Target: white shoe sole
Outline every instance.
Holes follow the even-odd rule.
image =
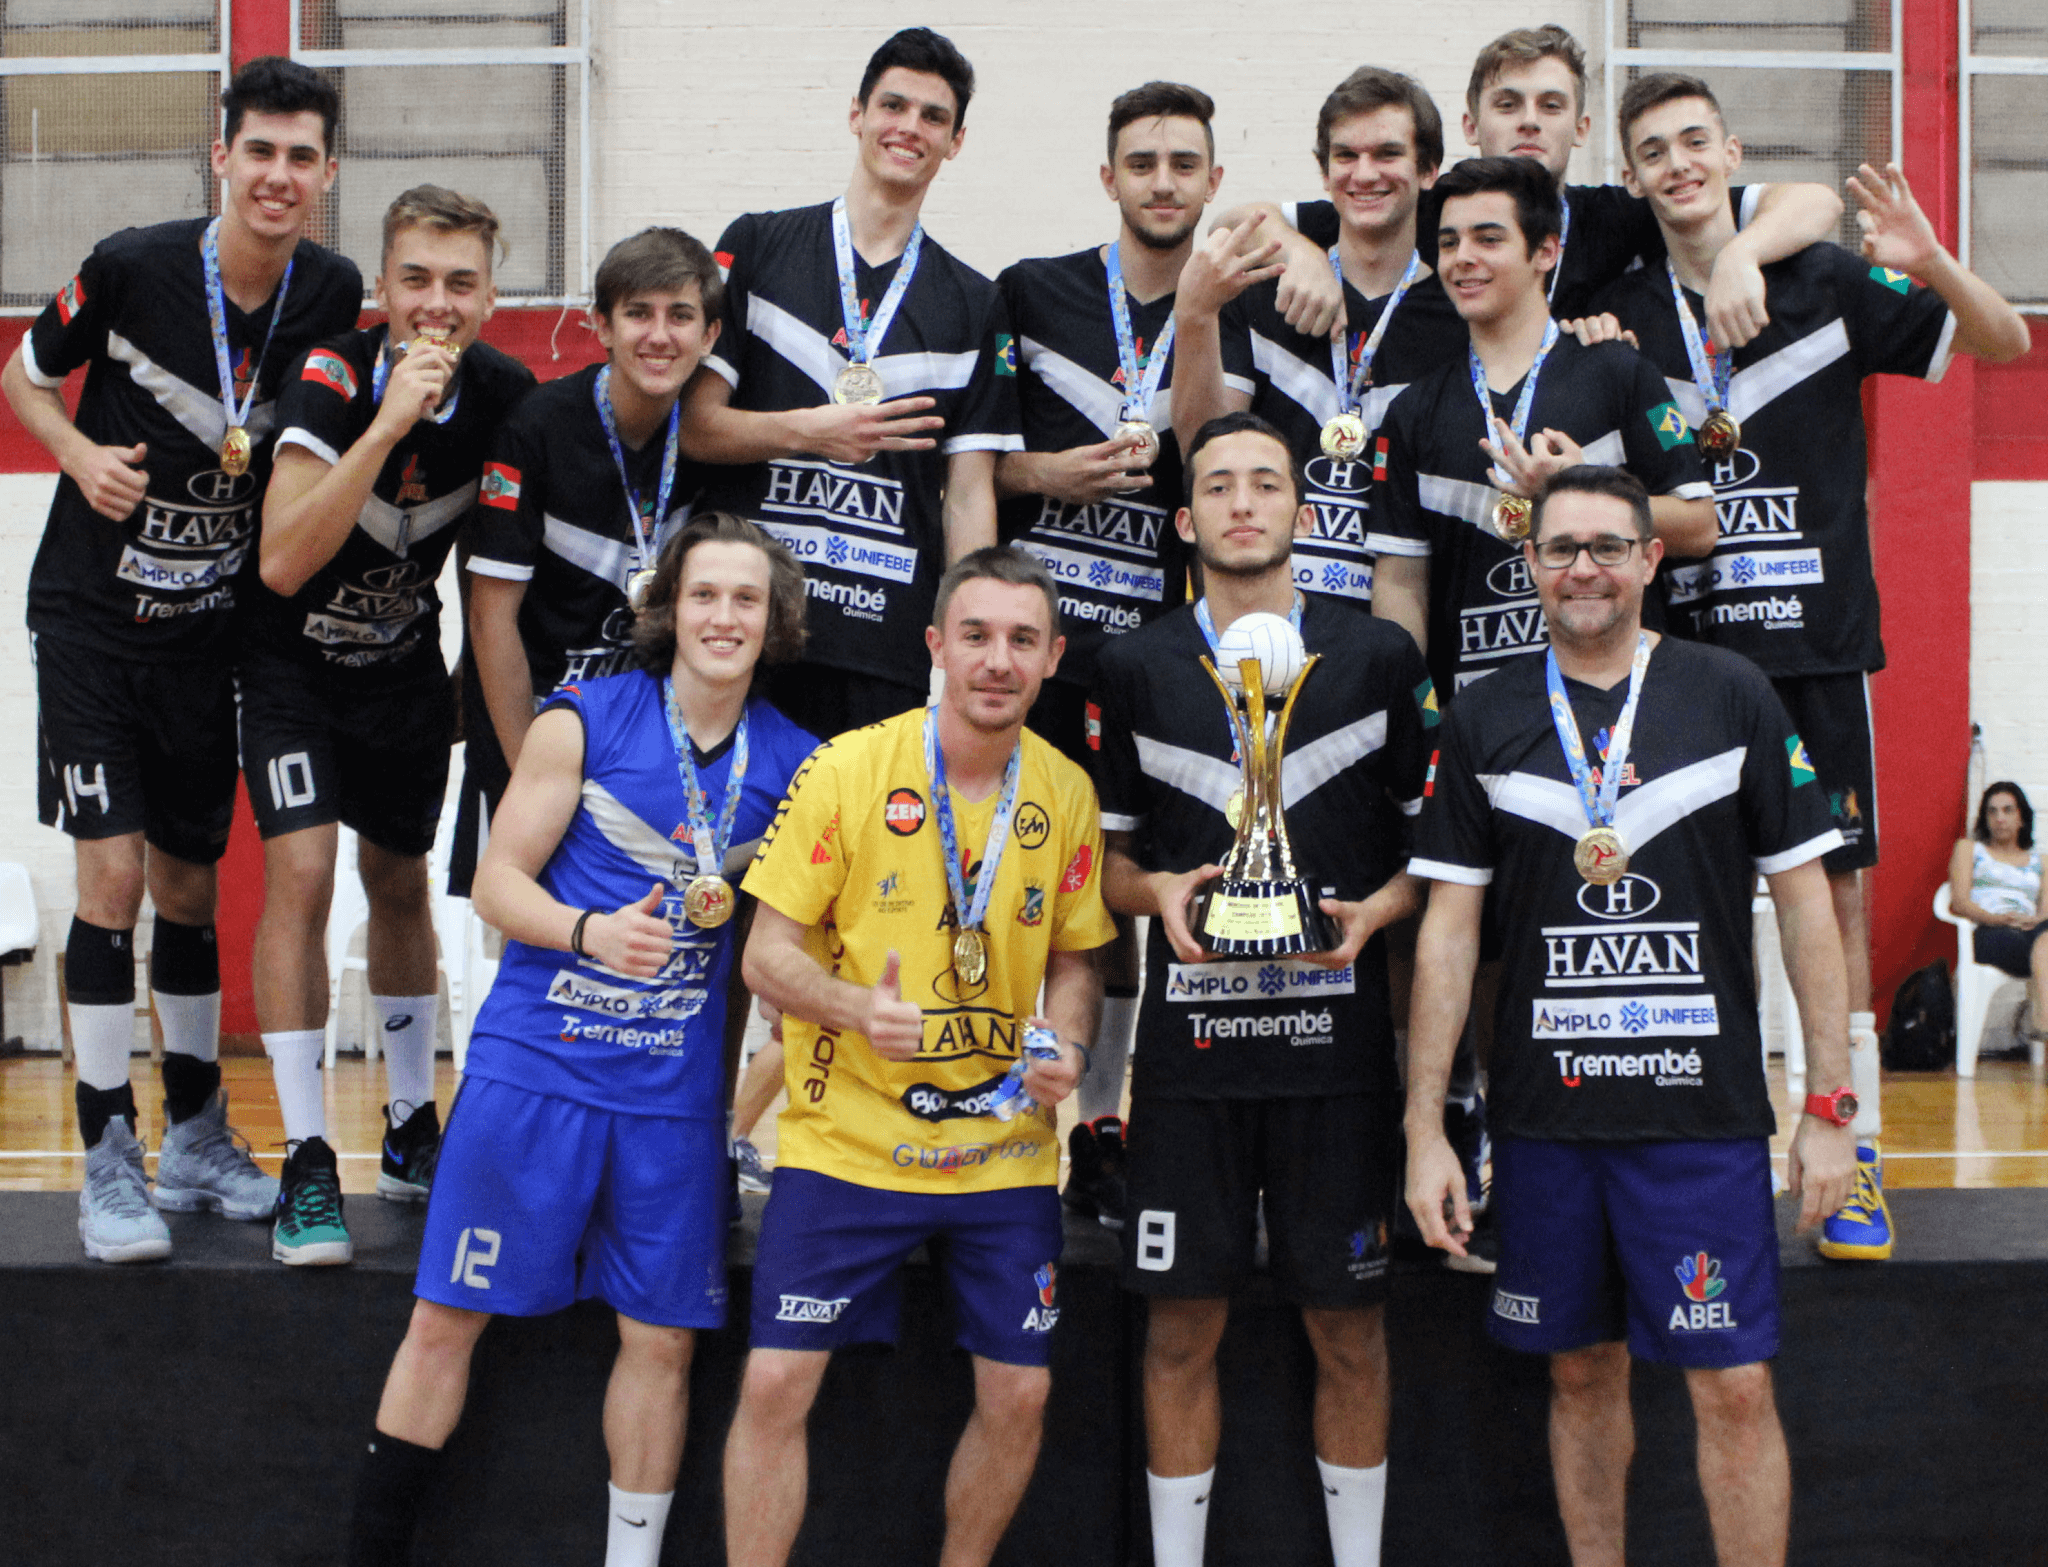
[[[177,1212],[214,1211],[229,1219],[246,1222],[274,1217],[275,1211],[275,1192],[267,1200],[246,1206],[238,1205],[218,1193],[205,1189],[166,1189],[159,1185],[151,1193],[152,1202],[159,1210]]]
[[[353,1261],[352,1241],[313,1243],[288,1248],[274,1238],[272,1249],[273,1259],[289,1266],[316,1266],[348,1264]]]
[[[387,1201],[403,1204],[425,1204],[430,1194],[428,1189],[387,1174],[380,1172],[375,1195]]]
[[[168,1237],[139,1240],[121,1245],[109,1245],[93,1241],[81,1231],[81,1241],[88,1258],[107,1263],[125,1263],[164,1260],[172,1254],[172,1243]]]

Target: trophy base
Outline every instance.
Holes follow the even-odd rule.
[[[1334,949],[1340,940],[1335,923],[1319,907],[1319,895],[1309,881],[1223,877],[1208,884],[1195,900],[1189,926],[1197,941],[1215,955],[1229,957],[1285,957]]]

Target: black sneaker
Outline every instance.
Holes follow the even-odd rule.
[[[352,1260],[352,1242],[344,1222],[336,1156],[324,1139],[313,1137],[289,1145],[273,1231],[273,1258],[288,1265],[342,1265]]]
[[[1067,1209],[1080,1217],[1092,1218],[1108,1229],[1120,1230],[1124,1225],[1125,1205],[1124,1152],[1121,1120],[1107,1115],[1091,1123],[1079,1123],[1071,1131],[1069,1141],[1070,1172],[1063,1200]]]
[[[443,1137],[435,1103],[429,1102],[413,1108],[401,1123],[394,1114],[394,1106],[382,1107],[387,1129],[383,1139],[377,1194],[385,1200],[404,1203],[424,1203],[428,1197]]]

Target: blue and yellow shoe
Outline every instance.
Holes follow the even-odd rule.
[[[1881,1149],[1874,1143],[1857,1145],[1857,1180],[1851,1196],[1841,1209],[1824,1220],[1818,1246],[1821,1255],[1832,1260],[1885,1260],[1893,1253],[1894,1231],[1883,1193]]]

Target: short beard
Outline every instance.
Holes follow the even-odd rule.
[[[1163,236],[1151,233],[1131,222],[1127,213],[1124,225],[1144,248],[1159,253],[1171,252],[1182,245],[1194,234],[1200,223],[1199,209],[1195,216],[1170,236]]]
[[[1283,538],[1267,559],[1248,563],[1224,563],[1214,558],[1209,548],[1198,543],[1197,555],[1205,573],[1237,579],[1248,579],[1266,575],[1276,568],[1285,566],[1291,556],[1293,542],[1291,538]]]

